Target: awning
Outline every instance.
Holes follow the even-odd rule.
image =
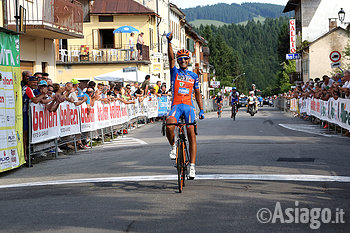
[[[100,75],[94,77],[95,80],[102,81],[125,82],[142,82],[145,80],[145,76],[150,74],[137,70],[131,71],[127,69],[120,69],[122,70],[118,70],[104,74]],[[150,82],[155,84],[158,80],[158,78],[152,75],[150,75],[151,77]]]

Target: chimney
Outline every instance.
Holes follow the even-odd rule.
[[[333,29],[337,28],[337,18],[329,18],[329,31],[333,30]]]

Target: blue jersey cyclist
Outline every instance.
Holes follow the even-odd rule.
[[[188,50],[182,49],[177,52],[176,57],[180,69],[175,66],[175,54],[174,54],[171,42],[172,38],[172,33],[167,33],[168,45],[168,54],[170,67],[171,81],[171,87],[173,99],[171,111],[169,113],[167,120],[167,124],[178,123],[181,116],[184,116],[186,123],[193,123],[195,119],[195,110],[192,98],[194,92],[196,100],[200,110],[199,115],[200,120],[204,118],[202,99],[198,83],[198,75],[188,70],[188,65],[190,61],[190,53]],[[194,126],[187,126],[187,132],[189,143],[190,163],[189,179],[195,179],[195,165],[197,149],[196,136],[194,130]],[[169,156],[172,159],[176,159],[175,129],[175,125],[168,125],[166,131],[167,137],[169,142],[172,147]]]
[[[232,87],[232,91],[230,96],[231,100],[232,111],[231,112],[231,118],[233,118],[233,114],[234,108],[234,106],[237,113],[238,111],[238,107],[239,97],[239,93],[236,88],[237,87]]]

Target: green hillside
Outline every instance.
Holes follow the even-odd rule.
[[[258,16],[260,17],[255,17],[251,20],[254,20],[256,22],[260,21],[262,24],[264,22],[266,18],[264,17]],[[247,23],[250,21],[248,20],[249,21],[244,21],[237,24],[242,25],[244,26],[248,24]]]
[[[193,20],[195,21],[191,21],[190,24],[195,27],[199,27],[201,25],[213,25],[218,27],[221,26],[226,25],[226,23],[220,21],[212,20]]]
[[[291,12],[286,14],[282,13],[284,6],[272,4],[260,3],[247,3],[237,4],[233,3],[231,4],[219,3],[219,4],[204,6],[198,6],[194,8],[189,8],[183,9],[184,13],[186,14],[186,18],[189,22],[197,20],[213,20],[229,24],[234,23],[238,23],[247,21],[251,20],[256,17],[273,18],[279,18],[280,16],[287,17],[291,16]]]

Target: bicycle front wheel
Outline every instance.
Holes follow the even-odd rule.
[[[184,173],[184,142],[179,142],[177,148],[177,163],[178,181],[178,187],[179,193],[181,193],[184,185],[184,178],[185,180]]]

